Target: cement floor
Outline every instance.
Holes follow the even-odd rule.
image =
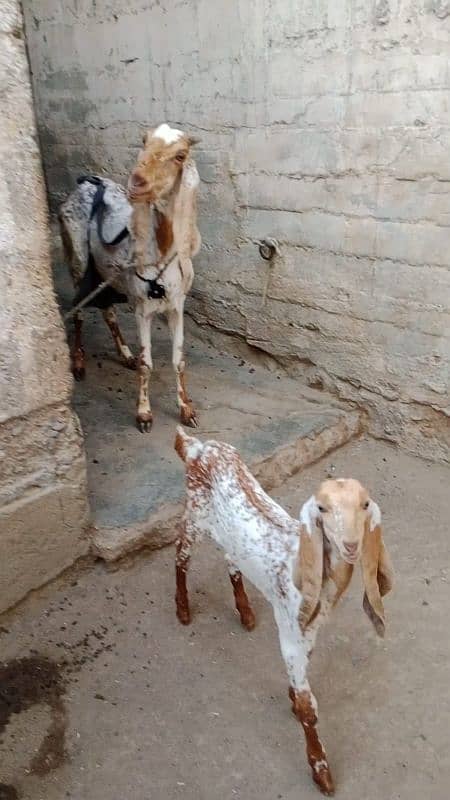
[[[222,556],[210,545],[201,545],[194,560],[190,580],[194,618],[190,628],[180,627],[174,615],[173,548],[138,557],[126,568],[112,573],[99,563],[46,587],[0,621],[1,660],[32,658],[30,662],[14,662],[0,687],[0,724],[5,712],[1,699],[7,681],[19,687],[16,708],[0,736],[0,797],[4,800],[185,800],[311,800],[320,796],[311,781],[300,732],[290,711],[286,682],[271,611],[259,595],[250,590],[259,622],[250,635],[237,622]],[[357,477],[366,483],[382,508],[386,539],[397,573],[396,589],[386,602],[388,621],[386,640],[377,641],[361,608],[362,592],[357,579],[327,627],[322,629],[309,676],[319,702],[320,727],[337,785],[337,797],[347,800],[448,800],[450,779],[449,613],[448,468],[418,461],[382,443],[364,440],[351,443],[292,479],[275,494],[294,513],[326,474]],[[42,677],[32,689],[21,679],[33,667]]]

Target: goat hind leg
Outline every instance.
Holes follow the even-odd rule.
[[[82,312],[78,311],[74,318],[74,329],[75,333],[73,346],[71,349],[71,358],[72,372],[75,380],[79,381],[85,378],[85,356],[84,349],[82,345],[82,333],[83,319]]]
[[[111,333],[117,352],[125,364],[130,369],[136,369],[136,360],[126,343],[122,335],[118,322],[116,312],[114,306],[112,305],[107,308],[102,310],[103,317]]]
[[[334,785],[325,750],[318,734],[317,725],[318,720],[317,713],[318,708],[316,699],[313,694],[306,676],[306,670],[308,662],[308,653],[304,646],[309,646],[302,636],[296,619],[290,620],[282,614],[275,614],[279,632],[280,646],[290,681],[289,694],[292,704],[292,709],[297,719],[302,726],[305,736],[308,761],[312,769],[312,777],[322,793],[328,796],[334,795]]]
[[[241,624],[246,630],[251,631],[254,629],[256,622],[255,615],[248,599],[244,586],[241,572],[237,569],[227,556],[228,571],[233,590],[235,601],[235,605],[240,617]]]

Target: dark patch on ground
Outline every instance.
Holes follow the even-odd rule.
[[[6,784],[0,783],[0,800],[19,800],[19,795],[14,787]]]
[[[0,735],[5,729],[12,714],[19,714],[37,704],[46,704],[50,707],[52,720],[38,751],[30,763],[30,772],[39,775],[43,775],[60,766],[66,758],[65,743],[65,733],[67,724],[65,708],[62,698],[66,689],[60,667],[54,662],[43,657],[34,656],[27,658],[15,659],[0,666]],[[6,787],[10,793],[6,798],[12,798],[18,795],[10,794],[14,787]]]

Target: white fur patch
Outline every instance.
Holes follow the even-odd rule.
[[[317,503],[314,494],[304,503],[300,511],[299,520],[301,525],[304,525],[309,534],[312,535],[314,527],[316,523],[318,514],[317,507]]]
[[[152,137],[161,139],[168,145],[172,144],[180,139],[184,135],[182,131],[175,129],[171,128],[168,124],[164,123],[157,127],[153,133]]]
[[[372,531],[381,524],[381,512],[379,507],[377,503],[370,499],[368,511],[370,524],[370,531]]]
[[[188,188],[192,189],[196,188],[199,184],[200,180],[198,172],[195,163],[189,161],[185,166],[183,170],[182,179],[182,184]]]

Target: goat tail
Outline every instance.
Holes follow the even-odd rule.
[[[203,447],[202,442],[196,438],[188,435],[181,426],[178,426],[174,445],[175,450],[180,458],[187,464],[199,455]]]

